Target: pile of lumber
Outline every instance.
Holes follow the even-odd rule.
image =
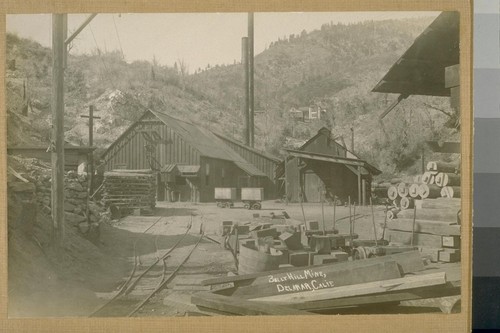
[[[103,193],[103,201],[106,206],[115,206],[119,208],[130,209],[151,209],[155,207],[156,199],[156,177],[152,170],[112,170],[114,171],[104,173],[104,178],[102,191]]]
[[[320,312],[331,309],[373,304],[382,304],[406,300],[459,294],[460,290],[454,282],[448,280],[445,272],[426,272],[421,255],[418,251],[412,251],[364,260],[349,261],[300,269],[292,267],[269,272],[220,277],[202,281],[202,284],[212,286],[213,293],[205,292],[192,295],[191,302],[201,308],[215,310],[219,313],[242,315],[257,314],[269,315],[288,314],[307,314],[307,312]]]
[[[460,261],[460,206],[461,200],[456,198],[440,198],[433,200],[422,200],[420,205],[411,210],[392,211],[388,211],[388,218],[384,224],[384,239],[392,243],[417,246],[424,253],[434,262],[456,262]]]

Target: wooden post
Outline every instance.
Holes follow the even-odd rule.
[[[321,203],[322,221],[323,235],[326,235],[325,221],[324,212],[324,192],[322,188],[320,188],[320,199]]]
[[[90,150],[93,146],[93,135],[94,119],[100,119],[100,117],[94,116],[94,107],[93,105],[89,105],[89,115],[83,115],[80,117],[84,118],[88,118],[89,120],[89,135],[88,144]],[[88,166],[89,184],[90,192],[93,193],[94,185],[94,168],[93,151],[89,151],[88,156]]]
[[[52,81],[52,99],[51,103],[52,115],[52,137],[51,141],[52,150],[51,154],[52,174],[52,209],[53,231],[53,240],[56,246],[62,247],[64,239],[64,60],[66,47],[64,43],[65,33],[65,27],[64,23],[66,14],[52,14],[52,44],[53,58]]]
[[[335,232],[336,228],[336,203],[335,194],[333,194],[333,229]]]
[[[249,77],[248,75],[249,89],[249,128],[250,140],[249,138],[250,147],[254,147],[254,13],[248,13],[248,69]]]
[[[288,181],[287,164],[287,156],[285,156],[284,163],[284,177],[285,195],[285,202],[287,206],[288,204]]]
[[[361,198],[362,194],[361,183],[361,169],[359,165],[357,168],[358,186],[358,205],[361,205]]]
[[[244,133],[245,143],[248,147],[250,144],[250,123],[249,100],[249,78],[248,55],[248,38],[243,36],[242,41],[242,63],[244,71],[244,89],[245,93],[244,108]]]
[[[416,205],[414,205],[414,209],[413,220],[412,227],[411,242],[411,246],[415,245],[414,244],[415,225],[416,223]]]
[[[367,201],[366,184],[367,183],[365,179],[362,179],[362,205],[365,206]]]
[[[370,204],[371,208],[372,220],[374,234],[375,246],[378,246],[377,236],[376,227],[374,211],[373,202],[372,204],[372,200],[370,197]]]
[[[425,168],[426,167],[425,163],[424,148],[422,148],[421,153],[421,159],[422,165],[421,163],[422,174],[426,171]]]

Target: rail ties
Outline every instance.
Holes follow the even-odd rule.
[[[157,259],[150,265],[140,273],[137,272],[138,264],[138,257],[136,254],[136,245],[134,242],[134,268],[126,281],[113,297],[88,316],[93,317],[127,317],[131,316],[142,308],[153,296],[166,287],[169,282],[171,282],[181,268],[188,260],[191,255],[198,246],[205,234],[203,230],[198,240],[183,260],[169,276],[166,276],[166,260],[170,257],[170,253],[178,247],[188,234],[192,227],[192,216],[190,221],[186,228],[186,232],[182,236],[169,250],[160,256],[157,248]],[[160,218],[147,229],[143,232],[147,231],[162,219]],[[144,297],[144,290],[153,290]],[[134,295],[133,291],[138,291]]]

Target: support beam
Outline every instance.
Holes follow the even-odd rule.
[[[52,81],[52,99],[51,103],[52,113],[52,133],[51,146],[52,150],[51,154],[52,174],[52,209],[53,231],[53,242],[58,247],[62,247],[64,239],[64,61],[66,50],[64,42],[65,30],[67,28],[64,23],[66,14],[52,14],[52,44],[53,58]]]
[[[358,191],[358,205],[362,205],[362,196],[361,173],[361,168],[359,165],[357,168],[357,173]]]
[[[82,23],[72,35],[64,40],[64,44],[67,45],[73,41],[77,36],[92,20],[97,14],[98,13],[93,13],[95,14],[92,14]]]

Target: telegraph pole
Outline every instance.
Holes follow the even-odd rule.
[[[53,230],[53,240],[57,247],[62,247],[64,234],[64,67],[66,48],[64,41],[66,36],[67,27],[66,14],[52,14],[52,41],[53,57],[52,80],[52,99],[51,103],[52,113],[52,126],[51,153],[52,175],[52,208]]]
[[[100,117],[96,116],[94,116],[94,107],[93,105],[89,105],[89,115],[81,115],[82,118],[88,118],[89,120],[89,134],[88,145],[90,150],[93,146],[93,135],[94,119],[100,119]],[[89,179],[89,185],[90,193],[92,194],[93,193],[94,185],[94,167],[93,152],[91,149],[88,154],[88,158],[87,163]]]
[[[51,111],[52,115],[52,133],[50,149],[51,153],[52,179],[51,191],[52,215],[53,228],[52,237],[52,243],[61,249],[64,241],[64,134],[64,70],[66,65],[67,49],[68,45],[97,14],[92,14],[69,38],[67,35],[67,14],[52,14],[52,50],[53,56],[52,79]]]

